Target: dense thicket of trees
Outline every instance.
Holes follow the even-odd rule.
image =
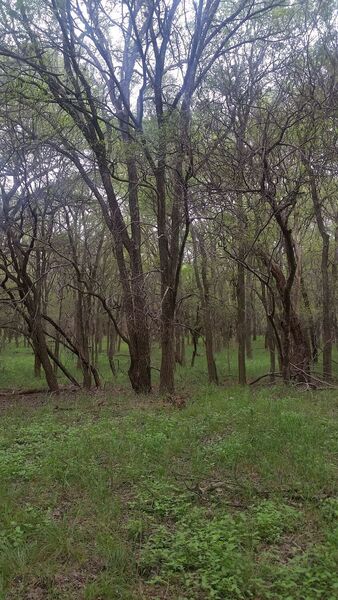
[[[160,390],[171,394],[174,390],[175,363],[185,361],[185,344],[204,339],[209,381],[219,382],[214,355],[234,337],[238,340],[239,383],[246,384],[246,361],[252,357],[251,338],[264,333],[271,360],[271,379],[278,370],[286,382],[293,378],[309,381],[319,356],[323,355],[322,379],[332,378],[332,345],[338,340],[337,301],[338,287],[337,48],[335,3],[330,1],[238,0],[153,0],[19,0],[3,0],[0,9],[0,196],[0,326],[4,337],[24,335],[34,350],[36,375],[43,369],[50,389],[57,391],[59,369],[76,385],[100,386],[97,358],[104,340],[114,376],[114,354],[121,339],[127,344],[130,356],[129,379],[135,392],[151,391],[151,349],[154,342],[161,345]],[[61,346],[73,352],[84,379],[78,382],[62,363]]]

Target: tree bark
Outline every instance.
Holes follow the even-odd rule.
[[[34,350],[35,353],[38,357],[45,374],[46,379],[49,389],[54,392],[58,392],[59,390],[58,382],[51,363],[49,359],[48,348],[43,330],[40,321],[36,319],[33,326],[31,330],[31,337]]]
[[[210,303],[209,288],[210,287],[207,272],[207,257],[203,239],[197,235],[196,231],[191,227],[191,232],[192,236],[194,253],[194,264],[195,278],[201,301],[205,340],[206,357],[207,361],[208,376],[209,382],[218,384],[218,377],[214,354],[213,332]],[[201,277],[199,272],[198,257],[198,250],[201,257]]]
[[[252,315],[253,311],[252,310],[252,301],[251,297],[252,285],[252,279],[248,272],[246,274],[247,287],[246,285],[246,347],[246,356],[249,360],[253,358],[252,345],[252,320],[253,322]]]
[[[245,309],[246,305],[245,282],[245,270],[244,265],[238,262],[237,269],[237,284],[236,288],[237,296],[237,327],[238,349],[238,381],[240,385],[246,385],[246,326]]]
[[[329,277],[329,257],[330,237],[326,230],[322,213],[322,209],[314,174],[309,161],[304,160],[310,179],[310,188],[318,229],[322,239],[321,267],[322,285],[322,319],[323,341],[323,377],[330,379],[332,376],[332,342],[333,334],[332,301]]]

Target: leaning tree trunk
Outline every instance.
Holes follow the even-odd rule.
[[[148,323],[145,288],[145,280],[142,268],[141,241],[141,233],[137,190],[138,180],[133,161],[127,161],[128,177],[129,204],[131,220],[130,224],[132,235],[129,236],[112,183],[108,157],[103,147],[95,143],[95,150],[102,182],[106,195],[109,210],[104,199],[97,187],[86,177],[86,181],[96,197],[101,207],[105,221],[114,239],[115,254],[121,282],[124,307],[127,322],[128,342],[130,357],[130,364],[128,373],[131,384],[136,393],[149,393],[151,389],[150,344],[150,336]],[[125,250],[128,255],[130,267],[130,272],[125,255]]]
[[[35,321],[30,332],[35,355],[37,356],[39,360],[44,371],[49,390],[55,392],[59,392],[59,387],[58,382],[51,363],[49,359],[48,348],[42,326],[38,319],[35,319]]]
[[[292,376],[306,382],[310,371],[310,350],[306,334],[292,301],[295,280],[300,271],[292,231],[288,223],[288,216],[278,209],[275,186],[271,185],[271,176],[268,163],[265,156],[264,161],[263,198],[268,201],[273,210],[274,217],[280,229],[283,238],[288,270],[287,278],[279,266],[271,257],[261,253],[264,263],[274,278],[283,309],[283,314],[281,322],[282,336],[282,345],[281,352],[283,381],[289,382]],[[298,192],[297,186],[290,194],[290,201],[295,202]]]

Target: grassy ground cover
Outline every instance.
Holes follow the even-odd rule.
[[[34,357],[30,347],[24,347],[22,339],[17,347],[14,342],[6,344],[5,348],[0,353],[0,389],[31,388],[46,388],[46,383],[43,375],[40,380],[34,377]],[[176,375],[176,379],[179,387],[190,387],[195,383],[204,384],[206,380],[206,365],[203,345],[201,341],[199,351],[193,370],[190,366],[192,347],[186,347],[186,367],[178,367]],[[236,345],[232,344],[229,349],[216,354],[216,361],[221,383],[237,382],[237,354]],[[260,336],[253,344],[253,358],[247,361],[247,371],[248,381],[269,372],[269,356],[264,346],[264,339]],[[127,373],[129,360],[127,346],[123,343],[115,359],[117,370],[116,384],[128,385]],[[112,382],[112,376],[106,352],[102,351],[99,355],[98,369],[102,379],[103,384]],[[81,383],[81,373],[76,367],[76,360],[73,354],[65,350],[62,355],[62,360],[67,368]],[[160,365],[160,351],[154,346],[152,360],[153,371],[152,376],[155,387],[158,381],[158,369]],[[334,360],[333,367],[334,374],[338,377],[338,350],[334,348],[333,356]],[[59,370],[59,379],[61,385],[69,383]],[[321,357],[315,370],[321,371]]]
[[[159,397],[135,398],[121,379],[114,388],[90,395],[80,393],[57,398],[41,396],[2,402],[0,435],[0,598],[8,600],[118,600],[165,599],[190,600],[219,599],[334,600],[338,593],[337,557],[338,547],[337,455],[338,449],[337,420],[338,397],[336,391],[304,392],[284,388],[244,389],[229,385],[217,388],[205,384],[204,365],[201,357],[192,375],[188,369],[178,372],[179,392],[186,400],[186,407],[180,410],[163,402]],[[18,371],[17,385],[25,382]]]

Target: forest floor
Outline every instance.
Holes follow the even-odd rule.
[[[2,398],[0,437],[0,598],[4,600],[208,600],[268,599],[295,600],[335,600],[338,594],[338,500],[337,496],[338,414],[338,394],[336,390],[310,392],[280,386],[241,388],[230,383],[216,388],[206,384],[202,357],[192,375],[184,368],[178,376],[178,394],[187,405],[180,409],[163,401],[157,394],[135,398],[121,377],[114,387],[90,394],[34,395]],[[9,387],[8,368],[3,360],[6,382],[2,387]],[[22,373],[18,372],[17,387],[22,386]],[[252,366],[252,374],[261,374]]]

